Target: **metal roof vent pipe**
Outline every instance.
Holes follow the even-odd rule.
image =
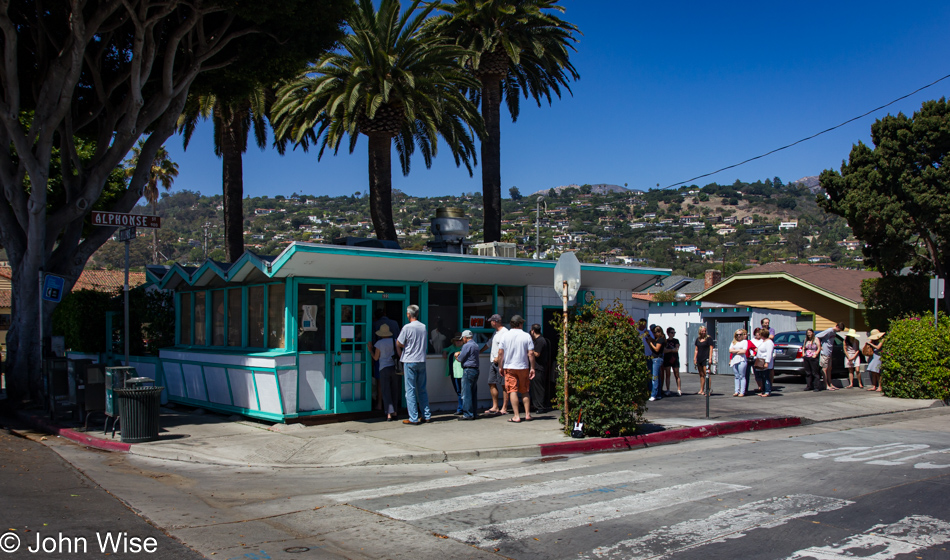
[[[436,209],[436,216],[431,220],[430,231],[433,237],[432,241],[427,242],[427,246],[434,252],[465,254],[469,243],[465,240],[469,233],[469,219],[465,216],[463,208],[451,207],[444,207]]]

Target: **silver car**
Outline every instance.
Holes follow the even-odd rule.
[[[803,347],[806,331],[789,331],[775,334],[773,339],[775,346],[774,375],[790,375],[805,376],[803,356]],[[832,377],[848,377],[848,369],[844,366],[845,360],[843,345],[843,340],[836,335],[832,358]]]

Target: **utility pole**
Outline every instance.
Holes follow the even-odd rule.
[[[204,247],[204,257],[206,261],[208,257],[208,242],[210,237],[210,233],[209,231],[211,227],[211,222],[206,222],[203,226],[204,233],[203,237]]]

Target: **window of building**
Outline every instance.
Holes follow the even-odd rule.
[[[225,321],[224,290],[215,290],[211,292],[212,310],[212,346],[225,346]]]
[[[285,284],[270,284],[268,287],[268,319],[267,323],[268,335],[268,339],[267,344],[268,348],[284,348],[285,336]]]
[[[238,347],[242,346],[242,317],[243,311],[242,288],[232,288],[227,291],[228,299],[227,324],[227,345],[233,347]]]
[[[264,286],[252,286],[247,289],[247,343],[249,347],[258,348],[264,347]]]
[[[445,284],[431,283],[428,289],[428,301],[427,326],[429,330],[429,341],[428,352],[437,354],[442,352],[443,348],[451,345],[451,338],[458,327],[459,317],[459,286],[455,284]]]
[[[524,287],[502,286],[498,286],[497,291],[497,305],[498,313],[502,316],[504,324],[507,326],[510,320],[513,315],[524,315]],[[529,324],[526,329],[530,327]]]
[[[494,313],[494,294],[493,286],[487,285],[469,285],[465,284],[462,289],[462,324],[464,328],[490,328],[488,320]]]
[[[299,352],[321,352],[326,350],[326,286],[319,284],[303,284],[298,284],[297,301],[298,305],[297,313],[297,347]]]
[[[192,293],[180,293],[180,315],[179,332],[180,338],[179,343],[183,345],[190,345],[192,342]]]
[[[206,294],[204,291],[194,292],[194,345],[203,346],[207,344],[206,331]]]

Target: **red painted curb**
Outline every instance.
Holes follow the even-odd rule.
[[[65,438],[85,446],[91,447],[108,451],[119,452],[128,452],[131,448],[131,444],[98,438],[71,429],[59,427],[43,417],[24,414],[21,417],[37,428],[48,433]]]
[[[712,437],[745,432],[797,426],[801,425],[803,419],[796,417],[773,417],[757,419],[732,421],[701,426],[668,430],[650,434],[611,438],[590,438],[574,441],[560,442],[540,445],[541,455],[545,456],[603,451],[624,450],[678,442],[686,440]]]

